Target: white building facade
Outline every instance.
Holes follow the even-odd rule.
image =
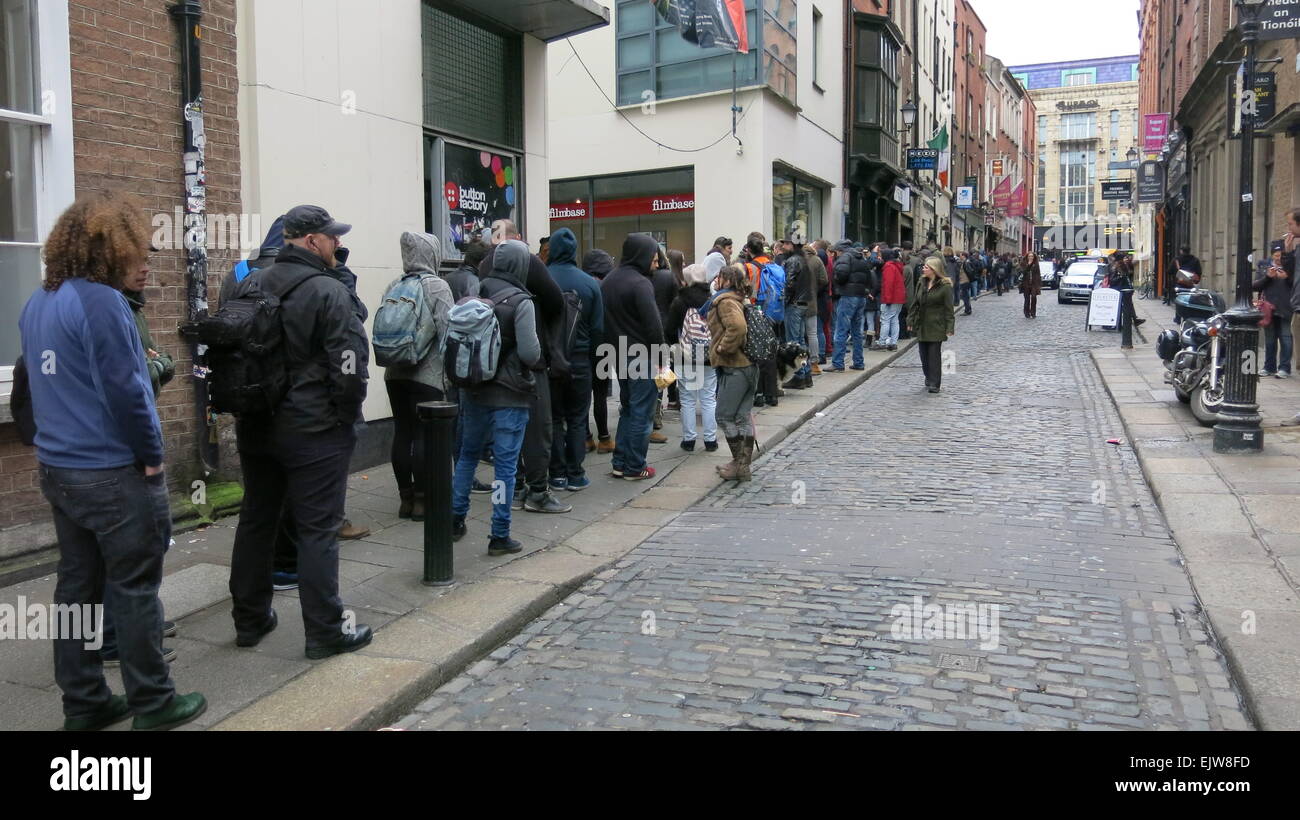
[[[838,239],[843,229],[844,20],[842,3],[778,0],[746,2],[750,50],[746,55],[692,44],[656,15],[653,5],[642,0],[612,2],[610,25],[555,43],[548,56],[550,231],[568,227],[577,235],[582,253],[598,247],[618,258],[628,233],[649,233],[667,248],[682,250],[689,262],[702,259],[717,237],[731,238],[737,251],[750,231],[761,231],[770,242],[801,228],[808,238]]]

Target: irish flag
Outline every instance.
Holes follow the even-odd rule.
[[[945,124],[927,143],[928,148],[940,151],[937,172],[937,179],[940,186],[945,189],[949,188],[951,153],[949,149],[949,139],[947,126]]]
[[[677,27],[683,39],[704,48],[714,47],[745,53],[749,52],[744,0],[650,0],[663,20]]]

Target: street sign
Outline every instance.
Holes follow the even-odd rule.
[[[956,194],[956,208],[961,209],[969,209],[973,208],[974,196],[974,186],[958,186]]]
[[[1102,200],[1118,200],[1122,201],[1131,199],[1132,193],[1132,185],[1130,181],[1102,181]]]
[[[1142,163],[1138,170],[1137,191],[1137,202],[1142,203],[1161,203],[1165,197],[1165,170],[1161,163],[1154,161],[1147,161]]]
[[[1293,0],[1269,0],[1259,15],[1259,24],[1258,39],[1262,41],[1295,38],[1300,38],[1300,4]]]
[[[1241,89],[1244,82],[1244,66],[1239,66],[1237,71],[1228,77],[1227,102],[1229,115],[1227,121],[1229,139],[1239,139],[1243,120],[1247,116],[1253,117],[1254,125],[1258,128],[1272,119],[1276,112],[1276,75],[1271,72],[1256,72],[1249,91]],[[1294,0],[1299,7],[1300,0]]]
[[[934,149],[920,148],[908,148],[907,153],[907,170],[937,170],[940,155],[940,151]]]
[[[1163,147],[1168,133],[1170,119],[1170,115],[1166,113],[1148,114],[1143,116],[1143,141],[1144,153],[1153,154],[1158,154]]]
[[[999,177],[1003,176],[1004,170],[1004,161],[1001,159],[996,159],[992,161],[992,175],[995,177]]]

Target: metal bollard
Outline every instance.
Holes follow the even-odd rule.
[[[1132,333],[1133,329],[1132,315],[1133,311],[1132,302],[1134,292],[1132,288],[1121,289],[1120,323],[1121,331],[1121,348],[1127,350],[1133,349]]]
[[[459,410],[457,403],[436,401],[418,403],[418,416],[424,430],[425,509],[424,530],[424,569],[423,584],[431,586],[446,586],[453,584],[452,517],[451,503],[453,468],[452,462],[453,426]]]

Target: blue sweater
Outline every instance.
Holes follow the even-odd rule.
[[[36,440],[39,461],[49,467],[100,471],[134,465],[154,466],[163,464],[163,448],[160,423],[154,405],[151,384],[139,335],[126,298],[114,288],[80,279],[68,279],[55,291],[37,290],[28,301],[20,317],[23,356],[29,376],[32,404],[38,430]]]

